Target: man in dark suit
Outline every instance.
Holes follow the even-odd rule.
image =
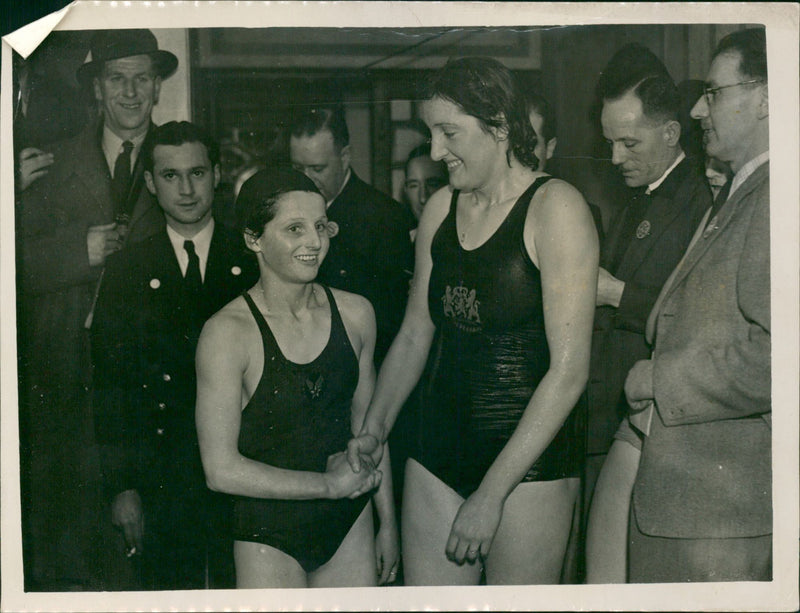
[[[769,110],[765,29],[761,28],[736,31],[721,40],[714,53],[703,93],[692,110],[692,116],[700,120],[707,154],[729,164],[735,176],[701,222],[683,259],[665,284],[647,322],[647,335],[654,345],[652,357],[635,363],[624,388],[633,413],[620,430],[624,440],[641,449],[641,461],[635,474],[629,532],[629,582],[770,581],[772,572],[770,253],[769,236]]]
[[[196,379],[194,361],[197,340],[205,320],[257,280],[257,264],[244,250],[243,237],[214,222],[211,206],[220,175],[218,146],[198,128],[187,122],[172,122],[154,128],[142,152],[145,182],[165,213],[166,229],[109,257],[92,328],[92,345],[95,364],[95,421],[107,491],[112,498],[111,520],[124,534],[128,555],[141,556],[145,589],[233,588],[232,543],[225,529],[225,499],[207,490],[199,454],[194,418]]]
[[[585,503],[589,503],[597,476],[620,422],[628,411],[623,388],[626,375],[635,362],[651,355],[644,335],[646,319],[664,282],[683,254],[701,217],[711,205],[711,194],[704,177],[702,160],[687,158],[680,145],[681,126],[678,120],[680,101],[677,89],[662,62],[645,47],[634,43],[619,50],[602,73],[597,89],[602,103],[601,121],[604,136],[610,144],[613,164],[620,170],[626,184],[633,190],[631,200],[610,223],[601,251],[590,376],[587,393],[589,403]]]
[[[291,128],[290,155],[292,165],[312,179],[326,199],[329,219],[338,224],[339,233],[331,242],[330,250],[319,272],[318,281],[365,296],[375,309],[377,323],[376,362],[380,365],[399,327],[404,313],[413,263],[413,251],[409,232],[417,224],[407,208],[362,181],[350,167],[351,154],[348,130],[342,106],[309,108],[295,118]]]
[[[178,58],[158,48],[154,35],[149,30],[119,30],[98,32],[91,40],[91,60],[79,67],[78,80],[93,92],[103,115],[99,122],[74,138],[48,147],[54,160],[47,173],[20,194],[17,202],[18,306],[23,534],[26,589],[100,588],[109,565],[97,554],[99,497],[90,402],[91,372],[87,325],[106,257],[127,242],[135,242],[163,228],[163,215],[144,188],[138,152],[151,125],[151,112],[158,99],[162,80],[174,72]]]

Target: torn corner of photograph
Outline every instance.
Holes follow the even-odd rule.
[[[75,3],[74,2],[58,11],[45,16],[3,37],[3,38],[21,57],[26,58],[43,42],[70,11]]]

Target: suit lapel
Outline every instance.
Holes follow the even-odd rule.
[[[600,265],[607,270],[614,258],[614,254],[618,248],[620,239],[621,230],[625,224],[627,216],[630,211],[630,200],[623,208],[611,221],[601,255]]]
[[[86,131],[81,147],[87,153],[87,158],[73,161],[73,171],[84,185],[87,191],[95,201],[97,206],[106,218],[113,219],[113,211],[111,205],[110,183],[111,177],[100,142],[98,130]]]
[[[736,191],[729,201],[724,204],[717,216],[716,222],[702,231],[702,235],[696,238],[684,257],[671,285],[670,290],[677,286],[702,257],[705,252],[716,242],[730,223],[736,212],[750,193],[757,188],[768,173],[768,162],[759,167]]]
[[[617,271],[617,277],[624,279],[630,279],[646,259],[648,254],[658,242],[660,237],[668,228],[671,223],[682,211],[680,199],[663,197],[656,195],[652,199],[644,219],[649,223],[650,233],[641,239],[636,237],[630,242]]]

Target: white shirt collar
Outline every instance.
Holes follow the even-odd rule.
[[[101,142],[103,151],[110,173],[113,175],[116,159],[123,150],[123,140],[104,124]],[[131,168],[133,168],[147,133],[146,132],[130,140],[134,146],[131,155]]]
[[[668,176],[686,156],[682,149],[679,154],[667,170],[663,173],[661,177],[654,182],[648,185],[646,192],[646,194],[650,194],[662,184]]]
[[[756,169],[769,160],[769,150],[766,151],[752,159],[742,166],[732,179],[730,193],[729,191],[728,200],[732,196],[737,189],[751,176]]]
[[[181,235],[168,225],[166,228],[169,239],[171,243],[180,267],[182,275],[185,275],[188,265],[188,255],[184,247],[184,241],[188,240],[192,240],[195,246],[195,250],[198,256],[201,274],[201,278],[205,281],[205,273],[210,247],[211,240],[213,235],[215,224],[213,217],[211,217],[207,225],[190,239]]]
[[[340,195],[350,179],[351,175],[351,170],[348,166],[346,173],[345,178],[339,190],[335,196],[330,201],[326,202],[326,209],[329,208],[333,201]]]

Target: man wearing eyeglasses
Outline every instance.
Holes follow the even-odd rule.
[[[685,255],[665,285],[648,320],[647,334],[654,342],[653,358],[636,363],[624,384],[632,412],[629,431],[639,433],[641,458],[633,492],[629,539],[629,582],[741,581],[771,579],[771,420],[768,99],[765,31],[761,29],[740,30],[724,38],[715,50],[704,91],[692,110],[692,116],[700,120],[707,154],[728,163],[734,173],[728,194],[717,200],[701,223]]]

